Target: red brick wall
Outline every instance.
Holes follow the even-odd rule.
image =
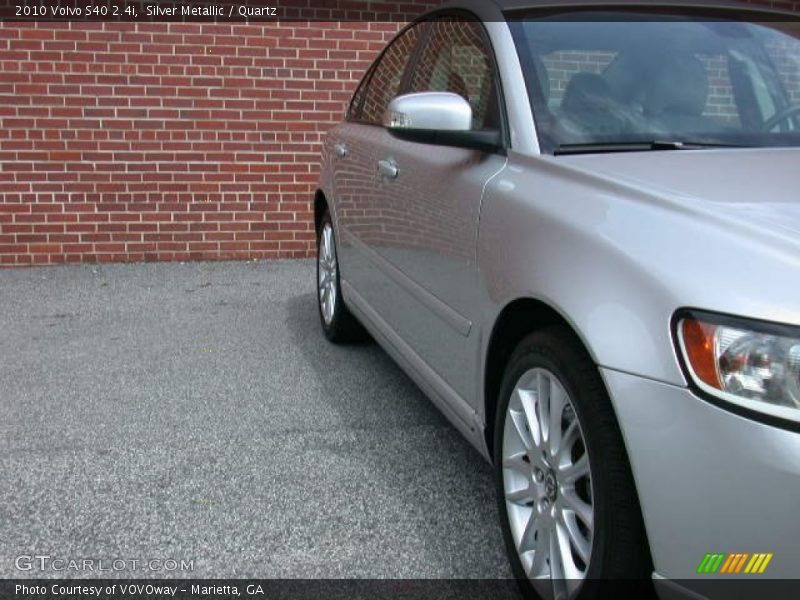
[[[327,23],[309,24],[113,23],[0,24],[0,264],[159,260],[240,259],[308,256],[314,246],[312,192],[317,176],[321,135],[339,119],[358,79],[399,23]]]
[[[0,23],[0,265],[157,260],[245,259],[308,256],[313,252],[312,195],[317,175],[321,136],[339,119],[359,77],[400,24],[386,22],[243,24],[185,23],[4,23]],[[771,2],[778,6],[800,6],[800,2]]]

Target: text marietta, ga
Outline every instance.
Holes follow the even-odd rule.
[[[228,7],[229,11],[225,11],[225,7],[212,5],[198,6],[183,5],[179,7],[175,6],[160,6],[156,4],[146,6],[147,16],[164,17],[180,16],[201,17],[229,17],[234,11],[238,16],[245,17],[277,17],[277,9],[273,7],[258,7],[243,5],[235,7]]]

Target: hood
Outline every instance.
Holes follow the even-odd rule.
[[[683,150],[590,154],[559,157],[558,161],[617,182],[630,185],[716,215],[727,220],[732,219],[774,235],[791,238],[796,243],[800,238],[800,148],[778,148],[774,149],[739,149]]]

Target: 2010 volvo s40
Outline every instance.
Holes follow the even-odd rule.
[[[800,29],[787,16],[751,7],[616,3],[538,3],[461,3],[430,13],[402,30],[371,66],[352,98],[345,120],[327,135],[315,209],[318,246],[319,312],[324,333],[334,343],[352,339],[363,325],[495,468],[500,517],[513,570],[529,594],[551,599],[595,594],[594,582],[622,578],[656,582],[657,590],[685,591],[700,579],[748,573],[777,578],[796,578],[800,551],[800,146]]]

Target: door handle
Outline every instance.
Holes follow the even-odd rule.
[[[342,143],[334,145],[334,152],[338,158],[344,158],[348,155],[348,150],[346,145]]]
[[[389,159],[390,160],[380,160],[377,164],[378,172],[382,175],[388,178],[393,179],[397,177],[399,173],[399,170],[396,164],[393,160]]]

